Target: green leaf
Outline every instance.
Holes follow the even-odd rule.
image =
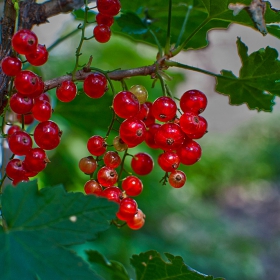
[[[4,228],[0,227],[0,247],[1,277],[4,279],[33,279],[36,277],[42,280],[79,279],[100,279],[80,257],[76,256],[74,252],[63,246],[84,242],[96,238],[97,233],[105,230],[109,228],[109,220],[113,219],[118,206],[104,199],[93,196],[86,196],[81,193],[66,193],[62,186],[47,188],[38,191],[36,180],[28,183],[19,184],[16,188],[11,186],[7,186],[4,191],[2,198],[2,212],[5,223]]]
[[[148,32],[148,28],[138,16],[137,14],[130,12],[126,12],[128,13],[124,13],[116,20],[118,24],[121,28],[121,31],[126,33],[129,34],[144,34]]]
[[[85,13],[85,11],[82,7],[81,9],[73,10],[72,13],[73,17],[74,15],[74,19],[81,21],[84,21]],[[87,13],[87,20],[90,21],[94,21],[97,13],[91,10],[88,10]]]
[[[280,97],[280,86],[279,82],[280,64],[277,51],[275,49],[268,47],[265,49],[261,49],[247,56],[247,46],[238,38],[237,43],[238,51],[242,62],[242,66],[239,73],[239,78],[234,75],[231,71],[221,70],[221,76],[217,77],[216,91],[230,96],[230,104],[235,105],[240,105],[246,103],[250,109],[256,109],[259,111],[272,111],[273,105],[275,105],[274,100],[276,95]]]
[[[163,260],[158,252],[152,250],[138,255],[133,255],[131,259],[131,263],[136,271],[137,279],[146,280],[166,280],[170,279],[183,280],[222,280],[222,278],[215,278],[200,273],[194,270],[185,264],[183,260],[180,256],[174,256],[166,252],[165,255],[168,259],[168,263]]]
[[[122,264],[118,262],[114,261],[109,261],[102,255],[99,252],[91,250],[89,250],[85,252],[88,256],[88,261],[92,264],[94,265],[95,271],[98,271],[98,274],[102,275],[104,279],[109,280],[109,279],[114,280],[130,280],[130,278],[126,270]],[[97,266],[100,269],[96,269]]]

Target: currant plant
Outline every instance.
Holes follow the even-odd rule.
[[[2,34],[1,57],[1,105],[2,123],[1,127],[3,142],[9,146],[10,158],[4,165],[1,182],[2,220],[0,243],[5,250],[1,260],[5,267],[1,272],[4,279],[30,279],[35,276],[41,279],[101,279],[89,264],[107,267],[112,265],[95,251],[87,251],[88,262],[68,250],[66,246],[91,240],[111,225],[120,229],[124,227],[134,230],[142,230],[149,215],[144,205],[138,205],[137,199],[146,189],[142,176],[152,175],[156,164],[161,170],[161,181],[153,183],[160,188],[169,184],[172,190],[188,185],[185,166],[192,165],[203,159],[201,146],[197,141],[208,133],[208,121],[201,115],[207,108],[207,93],[197,88],[187,89],[179,94],[172,91],[169,85],[170,75],[167,71],[172,67],[199,72],[217,78],[216,91],[230,96],[231,105],[247,104],[250,109],[272,111],[274,97],[279,95],[277,70],[280,66],[275,50],[269,47],[249,55],[246,45],[238,38],[237,45],[242,64],[239,78],[230,71],[223,70],[218,74],[175,61],[174,57],[185,50],[206,47],[207,31],[216,28],[226,28],[233,22],[258,29],[263,34],[270,33],[280,39],[279,28],[274,23],[280,22],[280,13],[261,1],[249,1],[241,0],[239,4],[219,0],[167,1],[162,11],[158,1],[144,1],[142,6],[132,1],[106,0],[71,2],[64,6],[52,1],[39,4],[22,1],[5,2],[4,27],[10,26],[8,36]],[[67,193],[60,187],[38,189],[36,180],[30,179],[43,173],[48,165],[61,166],[51,158],[57,147],[63,142],[64,134],[59,122],[52,119],[56,109],[56,103],[62,102],[65,108],[81,96],[93,107],[102,103],[105,98],[110,99],[110,105],[104,114],[111,114],[111,121],[106,124],[106,129],[98,127],[98,121],[84,146],[88,153],[80,156],[77,166],[84,176],[79,193]],[[130,69],[98,69],[94,63],[95,51],[88,57],[82,56],[87,43],[109,44],[113,33],[157,46],[152,64]],[[181,258],[166,253],[169,262],[164,262],[157,252],[150,251],[133,257],[131,263],[135,267],[137,279],[214,279],[213,277],[200,274],[185,265]],[[49,16],[70,11],[76,19],[82,21],[76,29],[50,46],[45,46],[31,29],[33,25],[43,23]],[[52,56],[51,49],[78,32],[80,37],[73,60],[74,66],[66,74],[47,80],[39,67],[47,63]],[[8,248],[20,250],[22,256],[28,260],[28,264],[18,264],[19,270],[13,271],[9,265],[19,260],[13,255],[6,258]],[[52,262],[42,264],[39,258],[28,250],[29,246],[41,249]],[[133,83],[133,79],[140,76],[151,79],[149,91],[143,84]],[[122,279],[130,279],[125,270],[120,264],[113,263],[120,268]],[[35,201],[35,208],[27,211],[28,201]],[[156,159],[149,153],[146,147],[159,154]],[[117,272],[112,270],[110,274],[112,279],[116,279]],[[27,212],[24,217],[20,217],[19,210]],[[29,234],[29,227],[35,227],[34,233]],[[258,77],[263,77],[266,82],[259,83]],[[154,88],[160,84],[160,95]],[[95,116],[93,108],[92,120],[103,116]],[[133,85],[128,87],[128,77]],[[79,108],[79,114],[83,114],[83,108]],[[252,66],[257,69],[251,74]],[[36,11],[42,16],[37,18]],[[262,14],[261,19],[255,15]]]

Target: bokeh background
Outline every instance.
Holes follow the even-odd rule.
[[[130,256],[150,249],[182,256],[187,264],[199,271],[228,279],[258,280],[263,279],[280,280],[280,129],[279,125],[280,105],[278,98],[273,113],[251,111],[245,106],[231,106],[227,97],[216,93],[214,89],[215,79],[195,72],[171,69],[167,72],[174,79],[167,83],[178,98],[187,90],[195,88],[204,92],[208,98],[208,107],[202,115],[207,119],[209,126],[209,133],[198,141],[202,146],[203,154],[201,161],[192,166],[179,166],[187,175],[187,184],[179,190],[159,183],[164,174],[155,164],[154,172],[142,178],[144,185],[144,191],[137,199],[138,205],[146,213],[146,224],[140,231],[133,231],[125,227],[118,229],[113,226],[93,242],[73,248],[80,253],[86,248],[96,249],[108,258],[122,262],[133,276],[129,261]],[[105,135],[111,118],[110,106],[112,101],[112,94],[110,90],[102,99],[92,100],[80,93],[72,103],[64,104],[56,100],[54,91],[50,91],[55,111],[52,119],[58,123],[63,131],[62,143],[56,150],[48,153],[51,162],[38,178],[40,187],[61,184],[69,191],[83,191],[83,185],[89,178],[78,170],[79,159],[88,155],[86,144],[89,137],[95,134]],[[217,73],[223,69],[232,70],[237,76],[241,64],[236,48],[236,40],[239,36],[248,47],[250,53],[268,45],[280,50],[279,40],[269,35],[264,37],[259,33],[248,28],[233,25],[227,30],[216,30],[209,33],[209,45],[206,49],[184,52],[176,57],[178,61]],[[155,59],[157,50],[153,47],[135,43],[113,34],[112,38],[107,44],[99,44],[92,40],[85,42],[82,51],[81,63],[86,63],[90,55],[94,56],[92,66],[105,70],[124,69],[152,64]],[[75,60],[75,52],[80,38],[78,34],[68,39],[51,51],[49,61],[43,66],[36,70],[46,80],[65,74],[73,69]],[[71,13],[48,19],[50,23],[34,28],[40,42],[49,47],[59,38],[75,29],[80,22],[73,20]],[[160,85],[156,84],[153,89],[151,77],[137,77],[126,80],[127,85],[142,84],[149,90],[149,102],[161,95]],[[149,152],[155,160],[161,151],[149,149],[144,143],[130,151],[132,154],[141,151]],[[280,8],[279,0],[271,1],[275,8]],[[120,83],[114,82],[116,90],[122,89]],[[87,33],[91,36],[93,26],[88,26]],[[125,168],[130,170],[128,159]],[[109,141],[117,133],[113,132]],[[83,88],[80,82],[77,87]]]

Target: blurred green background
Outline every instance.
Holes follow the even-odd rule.
[[[133,154],[140,151],[151,153],[155,162],[155,167],[152,173],[142,178],[145,191],[136,199],[139,206],[146,214],[146,224],[140,231],[133,231],[125,227],[118,229],[113,226],[95,241],[75,248],[79,252],[86,248],[96,249],[108,258],[122,262],[130,271],[129,258],[133,255],[150,249],[182,256],[187,264],[201,272],[231,279],[257,280],[262,279],[280,280],[279,256],[280,242],[280,221],[279,217],[280,205],[279,177],[280,173],[280,148],[279,111],[271,114],[249,119],[226,131],[211,131],[202,139],[198,141],[202,145],[203,153],[202,160],[193,166],[179,166],[187,175],[187,184],[179,190],[159,183],[164,174],[157,166],[156,159],[161,151],[148,148],[144,143],[129,152]],[[96,134],[105,135],[111,119],[112,92],[110,90],[100,99],[90,99],[82,93],[82,83],[78,83],[80,93],[73,102],[67,104],[56,100],[54,90],[50,91],[55,111],[51,119],[58,123],[63,132],[62,141],[58,148],[48,153],[51,162],[38,177],[40,187],[63,183],[68,191],[83,191],[83,185],[89,178],[78,169],[78,162],[83,157],[89,155],[86,146],[88,138]],[[108,44],[99,44],[91,40],[84,43],[80,64],[86,63],[92,54],[93,66],[104,70],[125,69],[152,64],[155,59],[157,50],[140,44],[137,45],[130,41],[114,35]],[[49,60],[40,70],[44,80],[51,79],[71,71],[74,66],[74,54],[80,37],[76,35],[52,51]],[[126,80],[127,85],[142,84],[149,90],[149,102],[161,95],[161,88],[158,82],[153,89],[151,77],[136,77]],[[177,91],[189,77],[173,69],[168,72],[174,79],[167,82],[173,93],[179,97],[183,92]],[[113,82],[117,91],[121,89],[120,82]],[[126,162],[126,169],[131,171],[129,157]],[[213,96],[209,94],[209,104],[215,102]],[[118,132],[112,132],[109,143]]]

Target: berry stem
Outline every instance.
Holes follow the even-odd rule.
[[[169,176],[167,171],[163,177],[159,182],[163,184],[161,185],[166,185],[168,181],[168,178]]]
[[[124,169],[124,165],[125,159],[128,154],[128,149],[126,149],[123,156],[120,166],[119,176],[118,177],[118,183],[120,182],[122,173],[123,173]]]
[[[162,58],[163,54],[163,50],[161,45],[155,33],[150,29],[149,30],[149,31],[154,38],[156,44],[158,48],[158,58]]]

